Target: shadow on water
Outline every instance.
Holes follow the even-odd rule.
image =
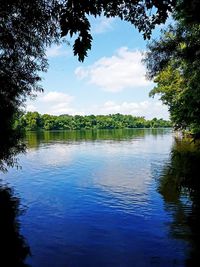
[[[26,242],[24,238],[20,233],[20,224],[18,219],[19,215],[21,215],[23,211],[20,206],[20,199],[14,195],[12,189],[4,185],[0,185],[0,243],[0,266],[9,267],[29,267],[24,262],[27,256],[30,255],[30,249]]]
[[[200,247],[200,237],[199,233],[200,217],[200,181],[199,177],[200,159],[200,149],[198,145],[186,140],[178,140],[177,138],[171,151],[170,159],[164,168],[161,176],[158,182],[158,190],[164,200],[165,210],[172,215],[172,220],[169,225],[169,234],[174,239],[180,239],[188,244],[189,248],[185,263],[185,267],[193,267],[200,266],[200,259],[199,255]],[[30,254],[30,249],[25,239],[20,232],[20,226],[19,217],[23,211],[20,206],[20,199],[14,195],[13,190],[7,186],[0,184],[0,266],[26,267],[26,259]],[[145,138],[148,134],[156,136],[165,132],[162,130],[157,131],[151,130],[135,129],[133,130],[122,130],[110,131],[102,130],[98,131],[54,132],[48,132],[28,133],[27,138],[27,143],[28,147],[38,147],[42,143],[86,140],[120,140],[136,138]],[[6,164],[12,166],[17,164],[16,157],[18,153],[24,151],[24,146],[16,134],[15,138],[13,135],[8,138],[9,142],[5,144],[1,139],[0,166],[0,170],[6,171]]]
[[[6,172],[8,167],[18,167],[17,155],[20,153],[24,153],[25,151],[25,145],[22,139],[23,135],[23,134],[20,130],[11,128],[12,127],[8,127],[3,129],[0,128],[0,172]]]
[[[20,233],[20,229],[19,216],[24,212],[20,206],[20,201],[19,197],[15,196],[13,190],[8,186],[2,184],[0,179],[0,266],[5,267],[22,267],[29,266],[24,263],[27,256],[30,255],[30,250],[24,238]],[[8,128],[5,127],[0,129],[0,172],[6,172],[9,167],[18,167],[17,154],[25,152],[25,145],[22,140],[22,133],[18,129]]]
[[[200,149],[199,144],[195,144],[188,140],[176,140],[173,148],[172,149],[169,163],[165,167],[163,173],[159,181],[158,189],[161,195],[163,196],[166,210],[172,214],[173,220],[170,224],[170,235],[174,238],[186,241],[189,245],[189,253],[186,257],[185,266],[192,267],[200,266],[200,236],[199,232],[200,222],[200,175],[199,177],[200,169]]]

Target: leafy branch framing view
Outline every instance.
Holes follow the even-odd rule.
[[[75,36],[73,48],[74,54],[78,56],[79,61],[83,61],[91,47],[92,38],[88,16],[96,17],[102,15],[108,18],[117,17],[130,23],[143,33],[145,39],[151,37],[151,33],[155,26],[164,23],[168,17],[172,16],[176,23],[175,26],[171,26],[161,34],[160,40],[150,43],[145,61],[148,69],[148,77],[154,80],[157,85],[152,91],[150,95],[160,94],[163,102],[168,105],[173,125],[178,129],[189,129],[196,134],[200,131],[199,124],[200,107],[199,66],[200,49],[199,44],[200,33],[199,20],[199,13],[200,5],[198,0],[181,0],[177,1],[171,0],[163,1],[157,0],[119,0],[115,1],[105,0],[88,1],[60,0],[52,0],[48,1],[40,0],[33,1],[25,0],[0,0],[0,11],[0,92],[1,136],[8,136],[8,129],[13,128],[14,115],[19,112],[27,98],[42,90],[40,73],[48,70],[48,64],[45,52],[47,47],[54,43],[59,43],[63,38]]]

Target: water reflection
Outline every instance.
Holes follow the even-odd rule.
[[[45,131],[31,132],[27,132],[26,138],[27,146],[30,148],[36,148],[42,143],[68,142],[77,141],[83,141],[110,140],[114,140],[119,141],[124,140],[128,140],[136,138],[144,138],[147,136],[154,136],[155,138],[158,136],[164,135],[170,130],[165,128],[159,129],[128,129],[106,130],[91,130],[69,131]]]
[[[20,207],[20,201],[18,197],[14,196],[12,189],[4,185],[0,185],[0,243],[0,266],[9,267],[22,267],[29,266],[23,262],[29,254],[30,256],[30,249],[27,244],[24,238],[20,233],[20,224],[18,218],[22,211]]]
[[[30,250],[23,236],[21,235],[20,230],[19,216],[20,216],[22,212],[22,208],[20,206],[20,201],[19,197],[15,196],[12,189],[0,180],[0,266],[5,267],[24,267],[29,265],[24,263],[27,256],[30,255]],[[9,114],[4,114],[3,121],[1,122],[0,133],[0,172],[7,172],[8,167],[19,167],[17,157],[19,153],[25,152],[25,145],[22,140],[23,134],[20,129],[13,128],[12,121],[5,116]]]
[[[104,266],[124,266],[128,267],[137,266],[182,266],[198,266],[199,237],[198,233],[199,215],[199,190],[198,167],[200,163],[198,151],[194,145],[187,142],[176,141],[172,150],[169,162],[163,171],[164,162],[168,161],[173,138],[170,130],[128,130],[59,132],[50,132],[28,133],[27,139],[28,153],[20,156],[22,171],[11,170],[4,177],[23,198],[23,204],[28,205],[28,210],[22,218],[22,231],[28,239],[33,255],[25,260],[33,266],[63,267]],[[19,199],[14,198],[13,193],[8,187],[2,187],[0,194],[0,204],[2,191],[7,194],[7,202],[16,210],[10,218],[10,235],[6,234],[5,226],[1,227],[5,241],[14,235],[12,244],[17,244],[22,250],[16,248],[20,261],[6,266],[23,266],[25,259],[29,252],[24,239],[19,233],[20,227],[18,220],[19,210]],[[156,190],[155,173],[159,174],[164,171],[159,182],[159,194]],[[1,218],[6,218],[5,214],[0,214]],[[1,207],[8,207],[4,203]]]
[[[163,174],[159,182],[159,192],[164,198],[166,210],[172,214],[173,220],[170,225],[170,234],[173,238],[185,240],[190,244],[190,250],[189,255],[186,256],[186,261],[185,266],[191,267],[200,266],[200,258],[199,254],[200,248],[200,236],[199,232],[200,220],[200,181],[199,177],[200,159],[200,153],[199,144],[195,144],[188,140],[179,140],[177,139],[171,152],[170,160],[164,169]]]
[[[149,186],[152,180],[150,173],[150,165],[148,159],[135,157],[129,154],[127,156],[127,143],[123,144],[124,151],[126,147],[126,153],[122,150],[118,149],[118,155],[115,154],[102,165],[100,169],[96,171],[93,177],[93,182],[96,188],[100,190],[106,194],[105,204],[110,205],[114,209],[120,210],[127,213],[138,214],[138,209],[142,213],[141,216],[147,216],[149,209],[149,196],[148,194]],[[121,155],[119,158],[119,153]],[[134,149],[134,146],[131,148]]]
[[[23,141],[22,140],[23,133],[18,129],[14,129],[11,127],[3,128],[3,130],[0,126],[0,172],[6,172],[8,167],[18,167],[17,155],[20,153],[25,152],[25,145]]]
[[[124,266],[128,267],[137,266],[171,266],[174,258],[181,264],[184,256],[184,249],[181,255],[172,251],[177,242],[166,237],[166,230],[163,226],[163,221],[168,221],[168,215],[162,217],[162,206],[158,198],[153,199],[155,188],[150,169],[152,162],[163,161],[168,156],[172,140],[171,132],[159,130],[160,134],[152,134],[150,130],[145,131],[143,129],[137,130],[119,131],[99,131],[100,139],[94,139],[90,140],[90,136],[94,136],[91,131],[79,132],[50,132],[45,138],[43,133],[29,133],[31,147],[26,155],[21,156],[22,171],[18,172],[11,170],[9,174],[9,180],[14,186],[23,198],[24,203],[28,206],[28,211],[23,219],[23,231],[28,238],[33,256],[28,258],[29,264],[39,267],[48,266],[71,267],[96,266]],[[179,252],[184,247],[178,244]]]

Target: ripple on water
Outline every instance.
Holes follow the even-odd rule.
[[[172,140],[170,134],[165,134],[154,136],[148,131],[146,135],[141,129],[143,135],[134,137],[124,137],[119,140],[73,141],[50,140],[46,143],[42,143],[36,148],[30,149],[27,154],[21,157],[22,170],[18,172],[12,170],[5,176],[14,187],[27,206],[27,210],[22,219],[22,233],[26,236],[33,255],[28,261],[33,267],[53,266],[66,267],[107,267],[160,266],[164,267],[175,266],[182,266],[185,258],[186,244],[170,237],[169,232],[170,225],[173,220],[173,213],[164,208],[163,198],[156,190],[158,181],[154,178],[159,177],[160,171],[169,154]]]

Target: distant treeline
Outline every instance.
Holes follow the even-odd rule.
[[[137,117],[130,115],[115,114],[109,115],[89,115],[83,116],[77,115],[73,116],[69,115],[61,115],[57,116],[46,114],[42,115],[37,112],[28,112],[24,114],[16,121],[17,125],[24,129],[29,130],[69,130],[92,129],[112,129],[135,128],[150,128],[169,127],[173,127],[170,121],[155,118],[151,120],[147,120],[143,117]]]

